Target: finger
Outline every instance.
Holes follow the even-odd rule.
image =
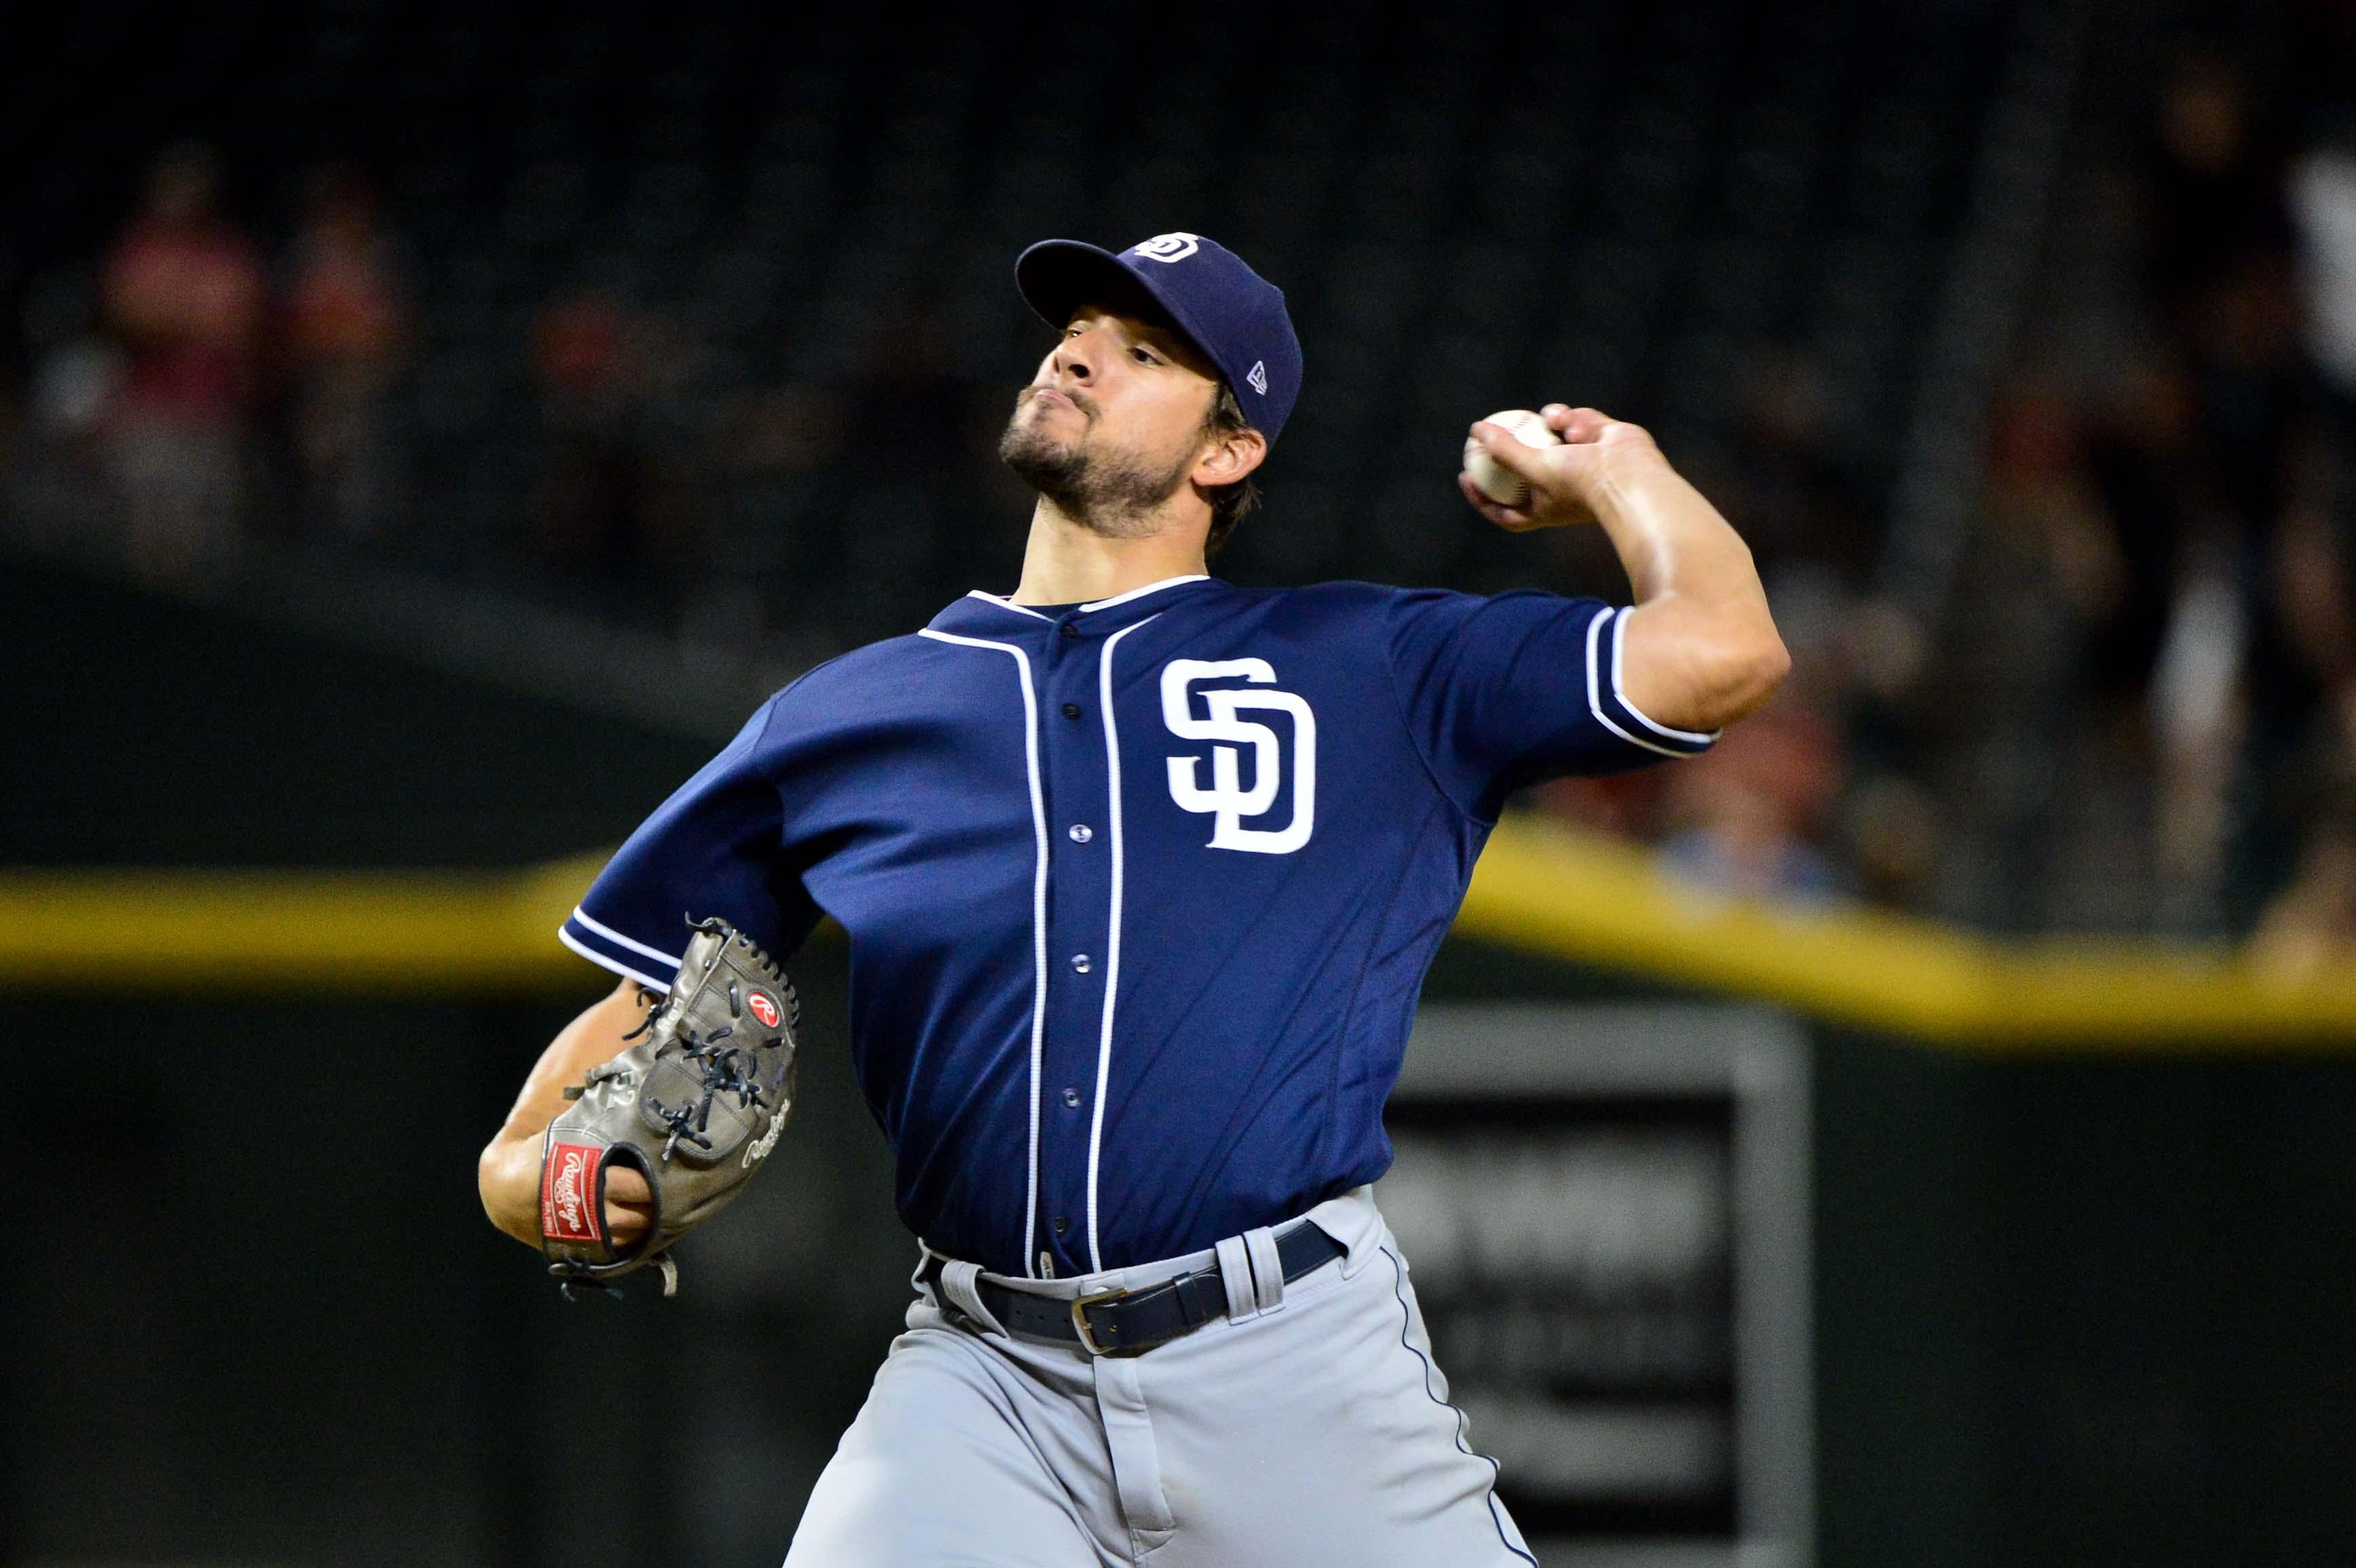
[[[1566,411],[1565,420],[1557,427],[1567,443],[1590,443],[1600,439],[1604,430],[1615,421],[1597,409],[1584,406]]]
[[[1472,434],[1501,465],[1536,485],[1550,477],[1540,450],[1524,443],[1506,428],[1483,420],[1472,425]]]
[[[1494,523],[1502,523],[1502,518],[1507,508],[1495,501],[1481,489],[1467,473],[1460,472],[1458,478],[1460,490],[1470,504],[1487,519]]]
[[[1468,474],[1459,472],[1459,487],[1469,502],[1489,521],[1510,531],[1521,531],[1533,526],[1534,520],[1524,511],[1497,503],[1480,489]]]
[[[1539,411],[1547,425],[1558,434],[1564,430],[1574,411],[1568,405],[1558,402],[1549,402]]]
[[[610,1244],[626,1247],[650,1233],[652,1226],[651,1217],[627,1212],[608,1214],[607,1236]]]

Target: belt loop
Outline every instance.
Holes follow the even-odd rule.
[[[1251,1275],[1256,1291],[1258,1310],[1262,1313],[1272,1313],[1282,1308],[1284,1302],[1283,1268],[1272,1229],[1264,1227],[1246,1232],[1241,1239],[1249,1256]]]
[[[941,1275],[941,1290],[958,1309],[977,1322],[1001,1334],[1007,1331],[982,1302],[976,1283],[981,1271],[979,1264],[946,1259]]]
[[[1231,1237],[1216,1243],[1217,1263],[1226,1299],[1226,1312],[1230,1321],[1239,1322],[1257,1316],[1259,1309],[1245,1237]]]

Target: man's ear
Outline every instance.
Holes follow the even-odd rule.
[[[1263,462],[1269,450],[1266,436],[1255,429],[1247,428],[1226,435],[1205,449],[1190,475],[1194,482],[1209,489],[1233,485],[1249,476]]]

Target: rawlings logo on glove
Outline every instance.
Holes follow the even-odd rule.
[[[696,924],[671,990],[649,1013],[626,1051],[587,1072],[584,1086],[565,1092],[573,1104],[546,1129],[541,1168],[541,1230],[552,1273],[569,1287],[599,1285],[648,1264],[663,1273],[665,1296],[676,1293],[676,1269],[669,1251],[680,1237],[725,1206],[773,1147],[791,1111],[799,1008],[789,983],[769,955],[725,923],[713,918]],[[626,1252],[615,1248],[602,1213],[606,1174],[617,1163],[637,1168],[651,1188],[654,1214],[647,1237]]]
[[[602,1239],[602,1208],[598,1195],[603,1184],[595,1180],[602,1165],[603,1150],[574,1144],[552,1145],[542,1163],[541,1225],[545,1235],[571,1242],[595,1242]]]

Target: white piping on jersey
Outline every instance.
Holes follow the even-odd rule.
[[[1613,613],[1612,688],[1616,699],[1625,711],[1661,736],[1705,745],[1714,742],[1721,731],[1702,733],[1680,731],[1659,724],[1635,707],[1626,697],[1622,682],[1624,645],[1624,634],[1630,611],[1624,608]]]
[[[1107,639],[1099,658],[1099,698],[1105,734],[1108,801],[1108,822],[1110,848],[1109,914],[1104,998],[1089,1144],[1087,1200],[1089,1261],[1091,1271],[1103,1271],[1098,1237],[1098,1181],[1103,1127],[1111,1060],[1120,961],[1124,867],[1124,848],[1120,767],[1113,691],[1113,656],[1119,641],[1158,617],[1158,613],[1118,631]]]
[[[1589,627],[1587,658],[1587,683],[1591,714],[1601,724],[1622,740],[1665,756],[1683,758],[1692,754],[1662,745],[1631,732],[1612,719],[1601,706],[1600,686],[1600,634],[1605,623],[1613,619],[1615,613],[1608,609],[1598,613]],[[1617,671],[1614,675],[1614,695],[1618,693]]]
[[[1169,578],[1102,600],[1079,604],[1076,608],[1079,613],[1090,613],[1115,606],[1165,589],[1187,583],[1207,580],[1207,574],[1198,573]],[[1010,598],[978,590],[970,590],[966,596],[980,599],[1006,609],[1044,620],[1054,620],[1034,608],[1014,602]]]
[[[979,590],[972,590],[965,596],[980,599],[1006,609],[1044,620],[1052,622],[1054,618],[1030,607],[1017,603],[1007,598]]]
[[[1038,1206],[1041,1084],[1047,985],[1047,935],[1046,914],[1049,860],[1049,837],[1044,804],[1038,734],[1037,705],[1028,656],[1017,645],[923,628],[917,635],[948,644],[1000,650],[1012,656],[1017,666],[1024,709],[1025,755],[1030,806],[1034,832],[1035,859],[1033,896],[1034,998],[1030,1052],[1030,1121],[1023,1258],[1026,1277],[1037,1277],[1034,1246]]]
[[[676,970],[682,961],[680,956],[667,954],[659,949],[635,940],[587,915],[584,910],[576,905],[572,917],[589,931],[629,951],[664,962]]]
[[[667,994],[670,987],[670,982],[659,980],[636,969],[607,955],[592,948],[576,937],[565,926],[560,925],[557,933],[561,942],[577,954],[602,967],[633,980],[655,991]]]
[[[1106,599],[1080,604],[1078,608],[1081,613],[1093,612],[1115,606],[1143,596],[1182,584],[1208,580],[1205,572],[1168,578]]]

